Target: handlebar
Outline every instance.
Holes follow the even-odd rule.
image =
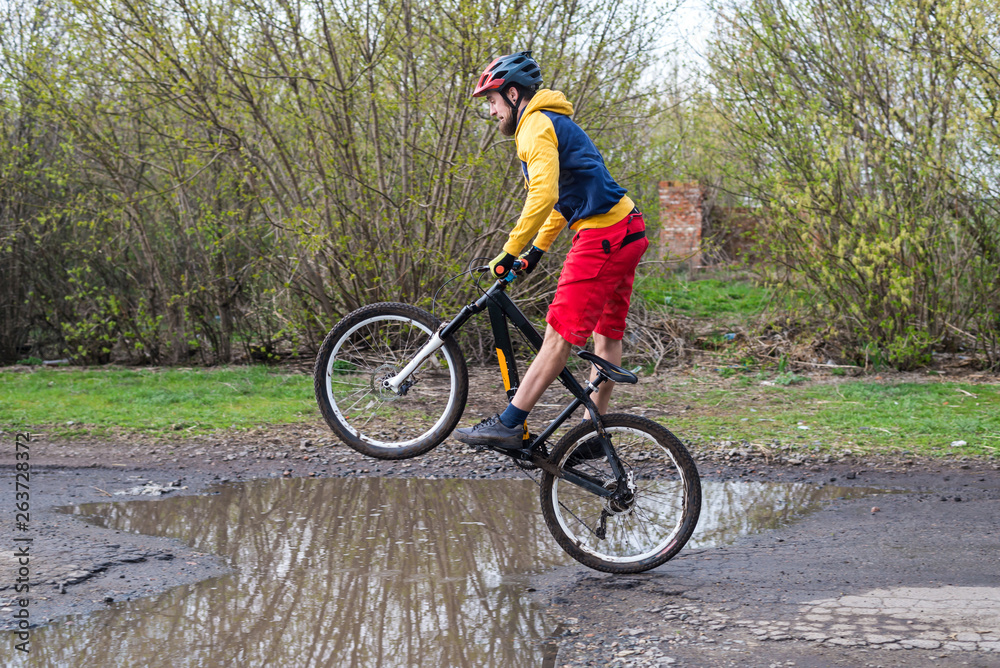
[[[521,259],[516,259],[513,264],[511,270],[503,280],[504,280],[508,283],[512,282],[516,277],[520,275],[519,272],[527,265]]]
[[[503,278],[497,280],[509,283],[513,281],[519,274],[518,273],[527,265],[521,259],[516,259],[513,264],[510,272]],[[489,272],[490,268],[488,265],[483,265],[475,268],[474,270],[480,272]]]

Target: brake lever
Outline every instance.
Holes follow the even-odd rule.
[[[521,277],[521,272],[526,265],[519,259],[515,260],[510,270],[505,277],[501,280],[507,283],[512,283],[517,278]]]

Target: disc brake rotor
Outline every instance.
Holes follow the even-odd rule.
[[[635,502],[635,493],[636,487],[634,481],[634,474],[630,470],[626,475],[626,489],[620,493],[616,492],[613,496],[604,498],[604,511],[609,515],[619,515],[631,512]],[[617,490],[618,485],[616,480],[610,480],[605,483],[604,488],[611,490]]]
[[[399,371],[394,365],[384,364],[372,370],[370,378],[371,388],[381,401],[386,402],[391,402],[399,399],[400,395],[385,385],[385,381],[394,377]]]

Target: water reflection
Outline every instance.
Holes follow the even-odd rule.
[[[89,505],[76,510],[105,526],[143,533],[177,537],[199,550],[223,555],[234,568],[235,574],[172,591],[169,595],[83,618],[70,636],[59,626],[37,632],[33,649],[45,663],[58,664],[85,653],[90,665],[123,665],[118,658],[128,656],[127,665],[254,666],[541,666],[542,642],[549,629],[541,613],[524,595],[525,584],[515,576],[541,570],[566,559],[548,535],[539,512],[535,485],[529,481],[486,481],[475,484],[456,480],[302,479],[256,482],[224,487],[217,496]]]
[[[824,502],[840,498],[848,499],[864,497],[883,492],[879,489],[797,483],[736,482],[714,483],[703,483],[703,503],[698,526],[687,547],[705,548],[731,543],[740,536],[780,527],[791,523],[796,519],[821,508]]]
[[[34,631],[31,665],[158,666],[494,666],[510,667],[555,665],[544,643],[553,626],[526,596],[527,575],[570,561],[550,537],[539,512],[537,487],[529,481],[367,479],[272,480],[222,486],[216,495],[81,506],[71,511],[109,528],[178,538],[200,551],[221,554],[234,568],[234,574],[175,589],[159,597],[127,603]],[[702,547],[729,542],[739,535],[785,523],[829,498],[872,491],[801,484],[707,483],[700,525],[690,545]]]

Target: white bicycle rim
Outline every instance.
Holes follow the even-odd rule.
[[[439,419],[428,429],[421,434],[404,442],[392,442],[380,441],[361,433],[347,422],[334,397],[331,379],[336,358],[342,344],[354,333],[363,327],[374,322],[393,320],[403,322],[419,328],[430,336],[434,335],[433,331],[421,323],[405,316],[388,314],[370,317],[357,324],[340,337],[328,359],[324,387],[327,399],[338,421],[353,435],[369,445],[388,448],[403,448],[416,444],[442,425],[451,411],[456,400],[456,390],[458,379],[454,362],[444,346],[440,349],[448,363],[450,381],[448,402]]]
[[[615,556],[590,548],[591,536],[587,535],[580,537],[577,530],[571,528],[566,516],[571,511],[563,507],[559,500],[559,488],[562,481],[555,479],[552,486],[553,506],[556,519],[564,535],[571,539],[579,549],[603,561],[622,564],[640,562],[664,552],[676,539],[682,528],[684,517],[684,507],[688,492],[687,482],[682,474],[681,469],[670,450],[661,446],[646,431],[624,427],[608,427],[608,436],[619,433],[628,433],[640,435],[654,447],[667,454],[679,480],[661,481],[658,482],[674,485],[680,484],[682,489],[679,495],[680,509],[672,509],[671,515],[676,515],[676,521],[670,533],[652,547],[640,553],[626,556]],[[568,482],[563,483],[582,494],[591,494]],[[583,522],[570,516],[574,524],[586,526]],[[641,490],[637,495],[636,505],[641,502]],[[607,521],[611,521],[618,515],[612,515]],[[654,484],[659,481],[649,481]]]

